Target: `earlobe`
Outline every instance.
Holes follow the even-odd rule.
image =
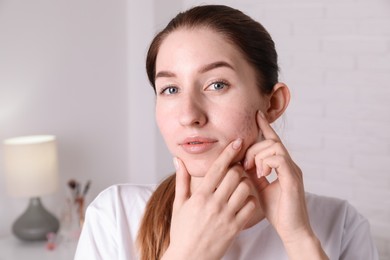
[[[271,123],[275,121],[284,113],[288,106],[290,99],[290,93],[289,89],[286,84],[280,82],[276,84],[275,85],[272,92],[269,97],[269,105],[267,109],[266,115],[269,122]]]

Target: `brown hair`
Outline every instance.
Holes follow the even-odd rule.
[[[187,29],[204,28],[212,30],[219,33],[239,49],[248,62],[255,70],[258,82],[257,83],[262,93],[267,94],[271,93],[274,85],[278,82],[278,70],[277,55],[274,43],[270,35],[262,25],[240,11],[227,6],[219,5],[205,5],[195,7],[179,14],[169,22],[167,26],[155,36],[149,48],[146,61],[146,68],[149,80],[155,92],[156,60],[159,48],[166,37],[172,32],[182,28]],[[147,204],[138,235],[137,241],[141,256],[140,260],[160,259],[163,255],[169,244],[169,239],[170,225],[173,202],[175,195],[175,175],[172,175],[162,182],[153,194]]]
[[[145,260],[160,259],[169,245],[169,236],[171,219],[173,204],[175,193],[175,175],[171,175],[162,182],[157,188],[149,200],[141,223],[137,239],[138,246],[140,250],[141,260]]]

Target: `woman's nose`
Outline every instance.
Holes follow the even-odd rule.
[[[199,98],[189,95],[187,97],[183,98],[183,99],[179,108],[179,121],[182,126],[191,126],[200,127],[207,123],[207,115],[205,109],[205,107],[199,99]]]

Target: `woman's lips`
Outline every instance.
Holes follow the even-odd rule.
[[[214,147],[217,142],[217,140],[208,138],[200,137],[191,137],[185,139],[181,142],[179,144],[183,149],[186,152],[192,154],[200,154],[206,152],[210,150]]]

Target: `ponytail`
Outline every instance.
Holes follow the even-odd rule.
[[[142,220],[137,238],[137,244],[140,255],[140,260],[158,260],[162,257],[169,245],[170,241],[170,228],[174,197],[175,197],[175,173],[164,180],[157,188],[147,203],[144,215]]]

